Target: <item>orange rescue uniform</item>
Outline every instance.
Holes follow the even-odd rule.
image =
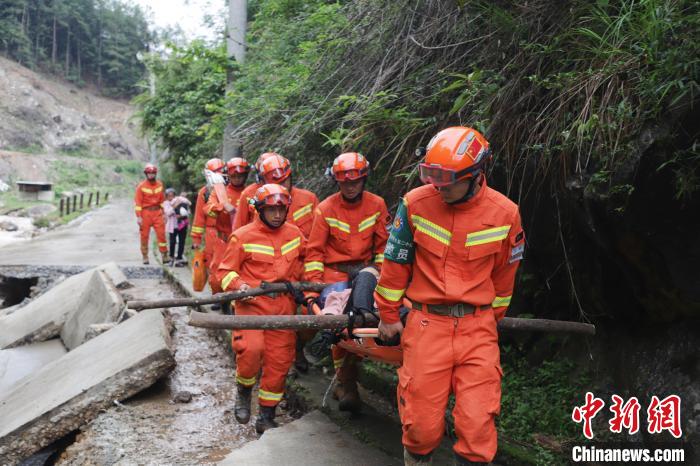
[[[503,195],[487,186],[484,180],[479,192],[469,201],[454,205],[447,205],[433,185],[426,185],[408,192],[399,208],[385,253],[386,258],[375,294],[383,323],[399,322],[399,310],[404,294],[414,303],[402,333],[403,365],[399,370],[398,402],[403,428],[403,444],[411,453],[428,454],[438,446],[444,433],[444,415],[450,392],[456,395],[454,414],[457,441],[454,447],[457,454],[472,461],[490,462],[496,454],[497,438],[494,418],[500,411],[501,381],[502,376],[496,323],[504,316],[511,299],[516,271],[524,252],[524,234],[517,205]],[[460,302],[451,308],[452,316],[433,313]]]
[[[193,222],[190,235],[191,235],[193,245],[199,247],[201,244],[203,236],[205,241],[204,258],[205,256],[205,265],[210,269],[217,235],[216,228],[216,217],[207,215],[206,206],[210,195],[209,188],[205,185],[199,191],[197,197]]]
[[[234,231],[228,243],[217,273],[224,291],[236,290],[244,283],[257,288],[262,281],[273,282],[300,280],[303,273],[302,259],[306,241],[299,228],[287,222],[277,229],[270,229],[257,216],[252,223]],[[276,406],[283,397],[286,376],[295,356],[295,333],[291,330],[234,330],[232,334],[232,345],[236,355],[236,381],[245,387],[253,387],[262,365],[262,373],[259,392],[259,405],[264,406]],[[293,297],[286,292],[275,296],[259,296],[249,300],[236,301],[236,315],[293,315],[296,307]]]
[[[292,203],[289,209],[289,213],[288,222],[299,227],[306,239],[308,238],[312,228],[315,210],[319,203],[317,196],[310,191],[292,186],[290,193]],[[239,205],[234,220],[234,230],[235,230],[249,223],[258,215],[254,207],[248,202],[254,195],[257,189],[263,185],[255,184],[246,188],[240,196]]]
[[[235,210],[230,214],[224,209],[224,203],[219,200],[215,189],[211,189],[211,193],[204,209],[206,217],[214,219],[214,226],[209,228],[213,229],[214,234],[207,237],[207,244],[212,243],[211,249],[212,253],[210,267],[209,282],[213,293],[217,293],[221,291],[220,284],[216,278],[216,273],[218,266],[226,247],[226,243],[232,232],[232,215],[235,215]],[[244,186],[236,187],[230,184],[226,186],[227,202],[235,207],[241,194],[244,190]]]
[[[162,205],[165,199],[163,185],[161,181],[157,180],[152,181],[144,180],[137,186],[134,199],[136,216],[142,219],[140,230],[141,251],[143,255],[148,255],[148,242],[151,226],[155,231],[159,249],[162,253],[167,252],[167,245],[165,235],[165,226]]]
[[[309,240],[305,262],[305,280],[330,283],[348,280],[348,266],[375,264],[379,268],[384,260],[384,250],[388,237],[387,226],[389,217],[386,205],[383,198],[364,190],[361,199],[353,203],[347,202],[340,193],[333,194],[318,205]],[[352,376],[352,363],[345,360],[347,351],[335,345],[332,350],[334,363],[339,382],[344,383]]]

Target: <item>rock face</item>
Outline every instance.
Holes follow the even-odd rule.
[[[143,312],[111,330],[89,341],[57,360],[47,365],[31,376],[22,380],[0,399],[0,464],[15,463],[90,421],[116,400],[123,400],[150,386],[174,367],[174,359],[170,345],[170,338],[165,326],[165,319],[157,309]]]

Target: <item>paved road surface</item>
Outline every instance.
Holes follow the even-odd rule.
[[[96,266],[109,261],[115,261],[121,266],[140,265],[139,234],[131,202],[127,200],[117,200],[112,203],[85,215],[70,224],[40,236],[30,241],[17,242],[0,248],[0,265],[73,265]]]

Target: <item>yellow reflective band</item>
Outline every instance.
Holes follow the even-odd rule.
[[[212,210],[207,213],[207,216],[214,218],[218,216],[218,213],[215,211]]]
[[[159,242],[158,245],[160,247],[168,246],[167,245],[167,243],[163,242]]]
[[[511,301],[512,295],[511,296],[499,297],[497,296],[493,301],[491,305],[494,308],[500,307],[504,307],[509,305]]]
[[[160,193],[163,189],[162,187],[157,187],[159,188],[156,188],[153,192],[156,194]]]
[[[153,194],[153,190],[152,190],[148,188],[141,188],[141,190],[145,193],[149,194]]]
[[[274,256],[274,248],[270,246],[258,244],[250,243],[244,243],[243,246],[244,251],[252,253],[255,252]]]
[[[452,234],[450,231],[424,218],[417,215],[412,215],[411,219],[417,230],[448,246],[450,245]]]
[[[281,254],[284,255],[294,250],[300,246],[301,242],[301,237],[298,237],[284,244],[281,248]]]
[[[384,254],[377,254],[376,256],[375,254],[374,261],[376,263],[383,263],[384,259]]]
[[[305,272],[318,271],[323,272],[324,270],[324,266],[323,262],[317,261],[306,262],[304,268],[305,268]]]
[[[282,398],[284,393],[282,392],[278,393],[265,391],[265,390],[260,389],[259,392],[259,399],[269,401],[280,401]]]
[[[135,206],[135,211],[140,212],[138,211],[142,211],[142,207],[140,206]]]
[[[365,230],[374,226],[378,217],[379,217],[380,213],[378,212],[373,215],[365,219],[359,224],[358,229],[359,232],[363,232]]]
[[[343,366],[344,358],[344,357],[342,358],[333,360],[333,364],[335,369],[338,369]]]
[[[380,295],[390,301],[397,302],[401,300],[404,294],[405,289],[392,289],[386,288],[380,285],[377,285],[375,291]]]
[[[511,227],[511,224],[499,227],[493,228],[476,232],[470,233],[467,236],[465,246],[473,246],[493,242],[500,241],[506,238]]]
[[[336,228],[343,232],[350,233],[350,225],[346,223],[334,218],[326,217],[325,219],[328,224],[331,228]]]
[[[253,386],[256,382],[256,377],[248,378],[243,377],[237,374],[236,375],[236,382],[247,387],[249,387]]]
[[[226,274],[222,281],[222,286],[223,290],[226,290],[232,281],[240,275],[235,272],[236,271],[230,271],[230,272]]]
[[[192,233],[200,233],[198,234],[204,233],[205,229],[203,228],[205,227],[193,226],[191,230]]]
[[[293,211],[292,217],[294,221],[297,221],[302,217],[306,215],[311,213],[313,209],[313,204],[310,203],[300,208],[294,212]]]

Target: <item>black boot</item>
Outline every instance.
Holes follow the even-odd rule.
[[[476,462],[468,460],[468,459],[461,456],[456,453],[454,453],[454,465],[457,466],[470,466],[487,465],[487,463],[483,462]]]
[[[304,343],[297,334],[296,349],[296,353],[294,365],[297,370],[302,373],[307,373],[309,368],[309,363],[305,356],[304,351]]]
[[[267,429],[279,427],[278,426],[274,419],[275,417],[275,411],[276,407],[260,406],[259,409],[259,413],[255,424],[256,432],[260,434],[264,433]]]
[[[237,396],[235,404],[234,413],[236,420],[241,424],[246,424],[249,422],[251,414],[251,399],[252,387],[248,387],[238,384],[237,387]]]

